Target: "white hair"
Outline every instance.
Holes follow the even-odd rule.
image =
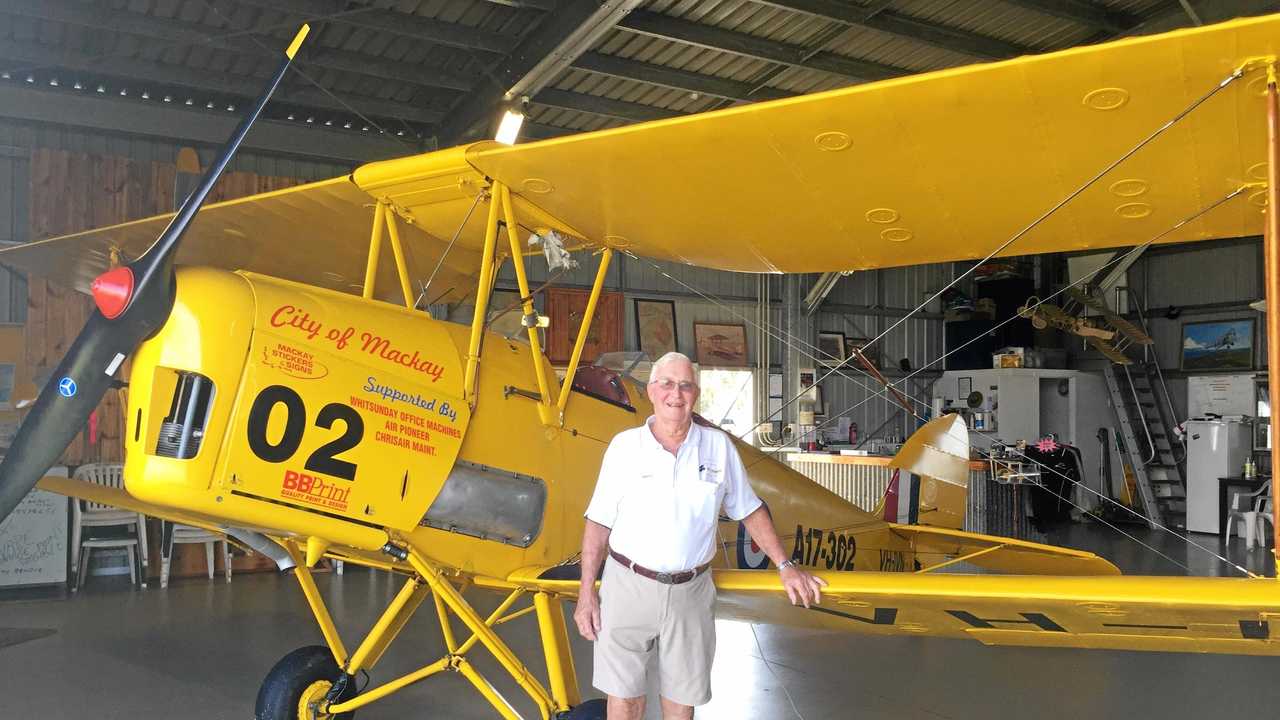
[[[651,367],[649,379],[650,384],[657,381],[660,370],[667,365],[676,361],[682,361],[689,364],[693,372],[694,382],[695,386],[699,385],[699,380],[697,368],[689,357],[680,352],[672,351],[666,353],[653,363]]]

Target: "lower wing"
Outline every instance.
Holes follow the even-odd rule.
[[[144,502],[135,498],[122,488],[106,486],[72,478],[52,476],[45,476],[37,484],[37,488],[66,496],[85,500],[141,513],[148,516],[224,534],[225,529],[211,520],[173,509]]]
[[[817,572],[827,583],[820,605],[807,608],[790,605],[777,572],[744,570],[713,571],[719,599],[716,615],[722,619],[884,635],[966,638],[991,645],[1262,655],[1280,655],[1280,645],[1269,621],[1280,618],[1280,586],[1270,579],[1150,577],[1080,577],[852,572]],[[508,582],[533,590],[575,597],[579,585],[558,569],[530,569],[512,574]]]

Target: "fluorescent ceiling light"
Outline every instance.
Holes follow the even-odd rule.
[[[494,139],[498,142],[507,145],[514,145],[518,136],[525,118],[523,113],[513,110],[507,110],[504,114]]]

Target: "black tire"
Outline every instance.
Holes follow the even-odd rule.
[[[299,720],[299,703],[304,692],[314,683],[321,681],[336,682],[342,674],[329,649],[323,646],[306,646],[293,651],[283,657],[267,674],[258,693],[254,716],[256,720]],[[339,699],[345,701],[354,698],[358,692],[354,679],[349,679],[348,684]],[[352,720],[355,716],[353,711],[338,715],[321,717],[336,720]]]
[[[593,699],[579,704],[560,716],[560,720],[606,720],[607,712],[607,701],[604,699]]]

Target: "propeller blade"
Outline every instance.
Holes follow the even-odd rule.
[[[283,62],[200,181],[163,232],[144,254],[126,266],[131,285],[114,299],[125,301],[119,305],[95,311],[36,399],[0,466],[0,521],[7,517],[62,453],[115,382],[114,375],[123,360],[163,326],[171,311],[175,292],[173,265],[183,234],[283,78],[293,58],[310,29],[304,24],[286,51]]]

